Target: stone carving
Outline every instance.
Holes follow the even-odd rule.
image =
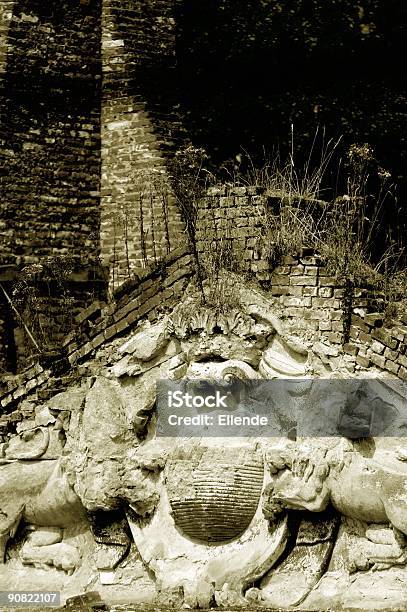
[[[36,408],[33,420],[20,424],[16,435],[0,447],[0,555],[24,523],[16,549],[26,572],[47,569],[47,574],[73,574],[71,594],[77,594],[76,583],[114,599],[126,587],[131,602],[141,589],[147,601],[194,607],[231,607],[260,605],[274,608],[296,606],[312,609],[329,609],[333,583],[341,606],[351,588],[350,573],[358,580],[371,566],[381,572],[404,571],[406,563],[407,507],[407,454],[403,440],[398,451],[393,443],[325,438],[312,441],[297,439],[296,412],[300,406],[304,422],[310,421],[313,411],[301,398],[320,362],[301,341],[289,335],[260,292],[238,286],[239,305],[221,313],[199,305],[188,291],[182,303],[155,325],[143,322],[130,337],[115,340],[108,356],[92,364],[94,375],[83,385],[58,394]],[[280,405],[289,439],[245,438],[156,438],[155,387],[158,378],[199,379],[246,380],[248,406],[253,399],[269,402],[271,419],[274,405]],[[302,384],[276,390],[272,398],[260,396],[268,378],[302,379]],[[386,423],[397,418],[401,429],[406,425],[392,398],[386,413]],[[78,539],[70,536],[79,522],[83,531]],[[256,380],[257,398],[251,397],[251,381]],[[17,565],[16,556],[7,559],[5,568]]]
[[[37,528],[28,537],[22,548],[20,556],[23,564],[30,565],[41,568],[52,566],[65,571],[69,574],[73,573],[80,563],[80,553],[77,548],[63,542],[63,530],[59,528]]]
[[[95,557],[96,567],[100,570],[104,571],[114,569],[126,556],[129,551],[131,540],[129,533],[127,521],[122,510],[110,512],[103,512],[99,511],[88,515],[94,539],[96,543],[96,552]]]
[[[48,427],[35,426],[23,430],[19,435],[12,438],[9,442],[2,445],[2,454],[5,459],[14,460],[32,460],[37,459],[45,454],[48,448],[50,440],[50,433]],[[0,463],[2,460],[0,457]]]
[[[285,558],[276,568],[269,571],[262,579],[258,588],[252,588],[247,591],[246,598],[255,604],[275,608],[297,606],[305,599],[318,582],[326,570],[334,546],[339,524],[339,517],[331,508],[317,515],[300,513],[296,516],[289,516],[288,527],[294,540],[291,545],[287,547]]]
[[[143,361],[149,361],[158,355],[165,347],[169,339],[168,326],[168,322],[165,317],[161,322],[154,326],[151,326],[148,322],[144,324],[143,328],[134,335],[118,349],[120,354],[132,354],[134,358]]]
[[[214,441],[208,440],[205,446],[198,440],[185,441],[168,447],[164,467],[160,472],[160,495],[157,507],[148,522],[129,512],[128,517],[133,538],[143,560],[154,574],[159,591],[168,595],[182,587],[184,603],[193,607],[208,607],[212,601],[229,606],[245,603],[244,592],[252,582],[257,580],[273,565],[283,552],[288,534],[285,520],[278,521],[271,527],[264,517],[259,501],[263,483],[263,467],[261,457],[252,441],[243,444],[224,439]],[[158,443],[156,453],[162,457],[162,445]],[[251,469],[254,478],[248,478]],[[208,478],[209,468],[213,473]]]
[[[14,537],[21,521],[32,526],[34,532],[30,534],[21,550],[20,557],[23,563],[38,567],[53,566],[71,573],[80,563],[80,553],[75,547],[63,542],[63,529],[74,526],[81,522],[88,524],[88,512],[119,508],[125,499],[131,501],[141,515],[145,515],[155,507],[158,497],[154,485],[139,466],[126,462],[126,453],[133,448],[136,433],[142,429],[151,401],[151,395],[147,390],[140,405],[127,406],[111,382],[102,379],[96,382],[80,396],[84,403],[75,406],[65,434],[68,439],[58,459],[47,458],[49,441],[60,434],[61,418],[53,417],[49,426],[35,426],[21,432],[2,447],[3,456],[0,461],[0,556],[3,563],[8,540]],[[96,563],[98,567],[114,567],[126,554],[129,548],[129,538],[123,530],[105,528],[103,536],[91,519],[91,524],[98,547]],[[51,527],[58,528],[53,531],[52,542],[48,542]],[[85,414],[86,421],[81,428],[77,426]],[[67,392],[66,401],[77,396]],[[44,419],[44,409],[39,412],[40,418]],[[110,413],[103,416],[104,408]],[[55,400],[52,405],[58,410]],[[117,410],[115,418],[114,406]]]
[[[5,551],[8,540],[14,536],[22,518],[28,523],[45,527],[56,526],[62,528],[79,520],[85,514],[79,498],[76,494],[68,481],[66,473],[62,469],[60,461],[29,461],[12,460],[0,466],[0,562],[4,563]],[[56,543],[42,546],[38,558],[38,563],[46,563],[58,566],[59,562],[54,563],[55,556],[58,557]],[[77,558],[74,551],[69,551],[65,546],[64,555],[69,557],[69,561],[60,561],[62,568],[72,570],[76,565]],[[30,551],[25,554],[26,559],[35,559],[35,540],[31,537]],[[49,546],[55,546],[51,552]]]
[[[175,524],[188,536],[193,539],[208,542],[225,542],[241,535],[249,525],[258,507],[263,486],[264,470],[262,453],[258,450],[246,449],[203,448],[195,455],[184,451],[174,452],[166,467],[167,492]]]
[[[405,564],[407,560],[407,551],[405,547],[405,537],[407,533],[407,464],[403,461],[404,457],[394,452],[377,451],[372,457],[364,456],[355,445],[343,439],[331,448],[315,445],[293,446],[284,457],[268,458],[271,471],[275,473],[273,481],[265,490],[265,508],[269,516],[276,515],[283,509],[303,509],[313,512],[320,512],[326,509],[329,502],[342,515],[370,523],[392,525],[395,533],[398,546],[394,555],[386,558],[379,555],[380,551],[369,559],[367,565],[394,564]]]
[[[305,376],[308,371],[308,354],[303,354],[290,348],[284,340],[275,335],[268,347],[263,353],[259,366],[259,371],[264,378],[272,379],[273,378],[296,378]]]

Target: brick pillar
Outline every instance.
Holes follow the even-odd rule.
[[[9,43],[8,39],[9,27],[13,14],[14,0],[0,0],[0,82],[6,69],[7,58],[7,54]]]
[[[9,37],[9,27],[12,20],[14,3],[14,0],[0,0],[0,103],[2,107],[4,103],[3,92],[3,81],[6,70],[7,62],[7,57],[10,44]],[[11,369],[9,361],[8,340],[9,340],[8,325],[8,309],[2,292],[0,298],[0,376]],[[0,221],[0,227],[2,222]]]
[[[101,256],[104,264],[109,265],[111,287],[115,288],[123,281],[148,263],[155,263],[185,240],[184,226],[170,189],[165,166],[165,153],[172,148],[173,120],[170,107],[167,115],[154,104],[154,95],[150,96],[147,91],[153,84],[159,91],[160,79],[170,73],[174,55],[174,21],[172,17],[172,0],[104,0],[102,12],[102,70],[103,76],[101,122],[102,167],[101,178]],[[161,93],[165,95],[165,84]]]

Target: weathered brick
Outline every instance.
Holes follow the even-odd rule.
[[[305,296],[309,296],[314,297],[318,295],[318,288],[316,287],[312,287],[307,286],[303,287],[303,295]]]
[[[88,307],[82,310],[75,318],[76,323],[80,324],[86,319],[93,319],[100,315],[100,313],[105,304],[99,301],[95,301]]]
[[[10,404],[13,400],[13,396],[12,394],[8,394],[8,395],[3,396],[0,401],[1,406],[4,407],[5,407]]]
[[[316,286],[317,284],[317,278],[315,277],[303,276],[290,276],[290,285],[295,286]]]
[[[389,371],[397,375],[398,372],[401,366],[393,361],[387,359],[385,363],[385,368]]]
[[[373,341],[370,346],[371,349],[374,353],[383,354],[385,349],[385,345],[377,341]]]
[[[361,330],[359,333],[359,341],[368,345],[370,345],[372,341],[372,340],[371,336],[367,333]]]
[[[25,386],[21,386],[19,387],[13,391],[13,399],[18,399],[26,395],[26,391],[27,393]]]
[[[394,328],[390,330],[390,335],[394,338],[402,342],[404,341],[405,335],[403,331],[402,331],[398,328]]]
[[[343,333],[344,329],[343,330],[344,326],[342,321],[333,321],[332,324],[332,330],[338,332]]]
[[[129,327],[133,325],[135,323],[139,321],[140,317],[139,310],[137,309],[138,310],[134,310],[125,317],[125,319],[128,323]]]
[[[395,351],[388,348],[386,348],[384,352],[384,356],[388,359],[393,361],[397,361],[399,356],[399,355],[398,351]]]
[[[385,364],[386,360],[384,356],[373,353],[370,355],[370,359],[372,363],[380,368],[385,369]]]
[[[184,277],[188,277],[191,273],[191,269],[188,267],[183,267],[175,271],[168,277],[163,281],[162,286],[167,287],[175,283],[179,279]]]
[[[333,295],[333,288],[331,287],[320,287],[318,290],[318,295],[322,298],[331,298]]]
[[[307,266],[309,265],[305,266],[305,270],[304,271],[305,275],[312,276],[317,276],[318,274],[318,268],[313,266]]]
[[[386,330],[381,328],[377,329],[375,329],[372,335],[372,337],[384,344],[391,349],[396,349],[398,345],[398,341],[391,337],[390,333]]]
[[[115,321],[117,321],[125,317],[131,312],[135,311],[139,306],[140,300],[138,299],[130,302],[125,306],[116,312],[113,316]]]
[[[104,343],[105,339],[105,337],[103,333],[101,333],[99,334],[91,340],[92,347],[96,349],[97,348],[102,344]]]
[[[329,332],[327,335],[329,341],[335,344],[340,344],[342,341],[342,335],[338,332]]]
[[[286,275],[273,275],[271,276],[272,286],[286,286],[289,279]]]
[[[343,346],[343,348],[344,352],[350,355],[356,356],[358,353],[358,348],[355,344],[351,343],[345,343]]]
[[[300,265],[299,264],[291,266],[291,269],[290,274],[294,276],[299,276],[304,275],[305,267],[304,265]]]
[[[77,352],[78,356],[79,360],[80,359],[87,356],[92,352],[93,348],[92,344],[89,342],[81,346]]]
[[[290,295],[294,297],[302,297],[304,293],[304,288],[300,286],[294,286],[290,287]]]
[[[26,384],[26,390],[27,392],[32,390],[33,389],[37,386],[37,380],[35,379],[30,379]]]
[[[309,297],[293,297],[285,296],[282,301],[285,306],[292,307],[310,307],[311,305],[311,298]]]
[[[332,325],[331,321],[319,321],[319,329],[322,331],[332,331]]]
[[[117,325],[115,324],[105,329],[103,333],[106,340],[107,340],[115,336],[117,332]]]
[[[340,308],[340,301],[334,298],[333,298],[314,297],[316,298],[312,298],[312,303],[314,307],[331,308],[335,309]]]
[[[382,325],[384,315],[381,313],[367,313],[364,317],[364,321],[368,324],[374,327],[378,327]]]
[[[353,324],[363,331],[368,333],[370,332],[370,328],[359,315],[353,314],[351,317],[352,326]]]
[[[269,262],[263,259],[260,259],[254,267],[255,267],[254,271],[257,272],[266,273],[270,276],[269,270],[270,266],[269,267]],[[284,276],[280,276],[281,279]]]
[[[402,366],[407,368],[407,356],[405,355],[399,355],[398,360],[397,360]]]
[[[272,286],[271,288],[271,292],[272,296],[274,296],[289,295],[290,293],[291,287],[279,285],[280,286]]]
[[[272,274],[285,275],[289,274],[291,269],[290,266],[277,266],[272,272],[274,273]]]
[[[125,317],[124,319],[122,319],[115,324],[117,333],[118,334],[125,330],[128,326],[128,323]]]
[[[336,277],[330,276],[321,276],[321,272],[320,274],[319,283],[321,287],[325,287],[328,286],[333,287],[337,287],[339,283]]]
[[[370,362],[371,363],[369,358],[358,354],[356,357],[356,363],[360,366],[364,368],[368,368],[370,366]]]
[[[325,309],[321,309],[311,308],[308,312],[308,317],[312,319],[315,319],[319,321],[328,321],[332,322],[329,311]]]
[[[78,360],[79,359],[79,355],[78,351],[75,351],[75,352],[71,354],[68,356],[68,360],[72,367],[73,366],[74,366]]]

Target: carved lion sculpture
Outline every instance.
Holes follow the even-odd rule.
[[[14,536],[22,518],[28,523],[38,526],[47,527],[53,526],[63,528],[85,516],[85,511],[80,500],[69,483],[66,474],[61,470],[60,460],[3,460],[0,470],[0,563],[4,562],[5,552],[8,540]],[[75,568],[76,563],[73,562],[62,568],[68,571]],[[51,545],[58,544],[58,540]],[[69,556],[74,559],[74,554]]]
[[[23,563],[41,566],[52,566],[71,572],[79,565],[80,555],[75,547],[63,542],[63,529],[88,519],[97,543],[101,541],[94,532],[91,513],[118,509],[124,503],[132,503],[134,508],[143,516],[153,511],[158,499],[153,477],[148,476],[155,471],[155,466],[136,464],[132,458],[127,456],[128,449],[124,449],[119,461],[109,462],[117,464],[119,469],[114,474],[115,478],[111,483],[112,495],[108,496],[104,490],[97,498],[86,496],[88,483],[94,478],[94,462],[85,465],[81,473],[83,481],[79,481],[70,460],[73,450],[69,449],[62,455],[48,459],[46,454],[50,437],[50,427],[35,427],[21,433],[0,448],[0,563],[4,563],[7,544],[15,535],[21,520],[34,529],[23,546],[20,556]],[[113,554],[115,565],[128,550],[128,538],[123,534],[123,541],[113,541],[118,550]],[[110,463],[103,466],[108,471]]]
[[[268,458],[270,470],[274,475],[273,482],[268,485],[264,493],[264,513],[271,519],[285,509],[308,510],[312,512],[321,512],[330,504],[343,515],[369,523],[390,524],[394,531],[399,545],[393,559],[378,556],[369,560],[375,565],[390,563],[403,564],[407,562],[407,552],[405,548],[405,536],[407,536],[407,467],[403,453],[389,452],[377,452],[371,457],[364,456],[354,444],[344,440],[336,441],[333,448],[320,446],[316,448],[292,446],[290,451],[276,454]]]

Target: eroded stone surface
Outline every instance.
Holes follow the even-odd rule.
[[[328,610],[332,606],[375,610],[406,603],[407,469],[402,400],[388,381],[377,380],[372,387],[377,398],[385,386],[389,405],[387,424],[383,421],[381,427],[397,426],[400,437],[365,440],[338,438],[295,439],[298,409],[309,424],[315,416],[303,398],[311,389],[311,378],[327,374],[330,360],[343,357],[326,344],[313,347],[290,334],[261,293],[237,285],[241,304],[216,315],[187,292],[181,304],[154,326],[146,322],[130,337],[119,338],[87,365],[86,380],[39,403],[8,441],[0,446],[0,545],[6,551],[3,578],[12,584],[63,589],[63,597],[96,590],[108,601],[163,603],[199,607],[269,606]],[[271,419],[275,405],[286,407],[285,420],[293,423],[292,439],[242,438],[167,439],[155,437],[155,384],[161,378],[186,378],[242,379],[291,378],[304,380],[288,400],[283,389],[272,398],[263,398],[269,405]],[[340,377],[346,370],[346,359],[338,365]],[[332,419],[336,403],[329,397]],[[371,593],[384,593],[379,603]]]

